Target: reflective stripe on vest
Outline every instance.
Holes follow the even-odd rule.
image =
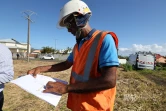
[[[82,75],[77,74],[74,72],[72,72],[72,77],[76,80],[81,82],[85,82],[89,80],[90,71],[92,66],[94,55],[95,57],[95,52],[97,48],[98,43],[100,39],[102,32],[99,32],[96,36],[93,42],[91,47],[90,48],[87,60],[86,61],[85,67],[84,70],[84,74]]]

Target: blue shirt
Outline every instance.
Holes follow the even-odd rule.
[[[13,63],[11,51],[4,45],[2,44],[0,44],[0,92],[3,90],[4,86],[4,84],[12,80],[14,75],[13,67]]]
[[[112,36],[109,34],[107,34],[104,39],[100,50],[99,61],[99,68],[106,66],[118,66],[119,64],[118,58],[117,51],[115,44],[115,43]],[[89,33],[87,37],[82,39],[79,44],[79,50],[80,48],[85,41],[90,39],[92,35],[96,30],[94,29],[92,29]],[[73,51],[69,56],[67,60],[70,62],[73,62]]]

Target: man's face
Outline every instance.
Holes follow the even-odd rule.
[[[75,37],[76,35],[77,28],[76,24],[75,19],[73,14],[72,14],[64,20],[64,25],[65,23],[67,30],[68,28],[68,32],[72,33]]]

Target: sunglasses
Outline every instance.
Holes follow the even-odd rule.
[[[78,13],[74,13],[72,14],[64,20],[64,25],[65,23],[66,28],[76,27],[76,22],[77,16],[78,18],[80,14]]]
[[[72,28],[70,27],[74,26],[75,22],[75,18],[73,17],[69,17],[69,19],[67,18],[68,19],[64,21],[64,23],[67,29],[68,28]]]

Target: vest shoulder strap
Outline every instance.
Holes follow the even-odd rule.
[[[106,36],[106,34],[110,34],[113,38],[115,43],[116,48],[118,49],[118,45],[119,41],[117,36],[114,32],[106,31],[101,31],[103,32],[103,36]]]

